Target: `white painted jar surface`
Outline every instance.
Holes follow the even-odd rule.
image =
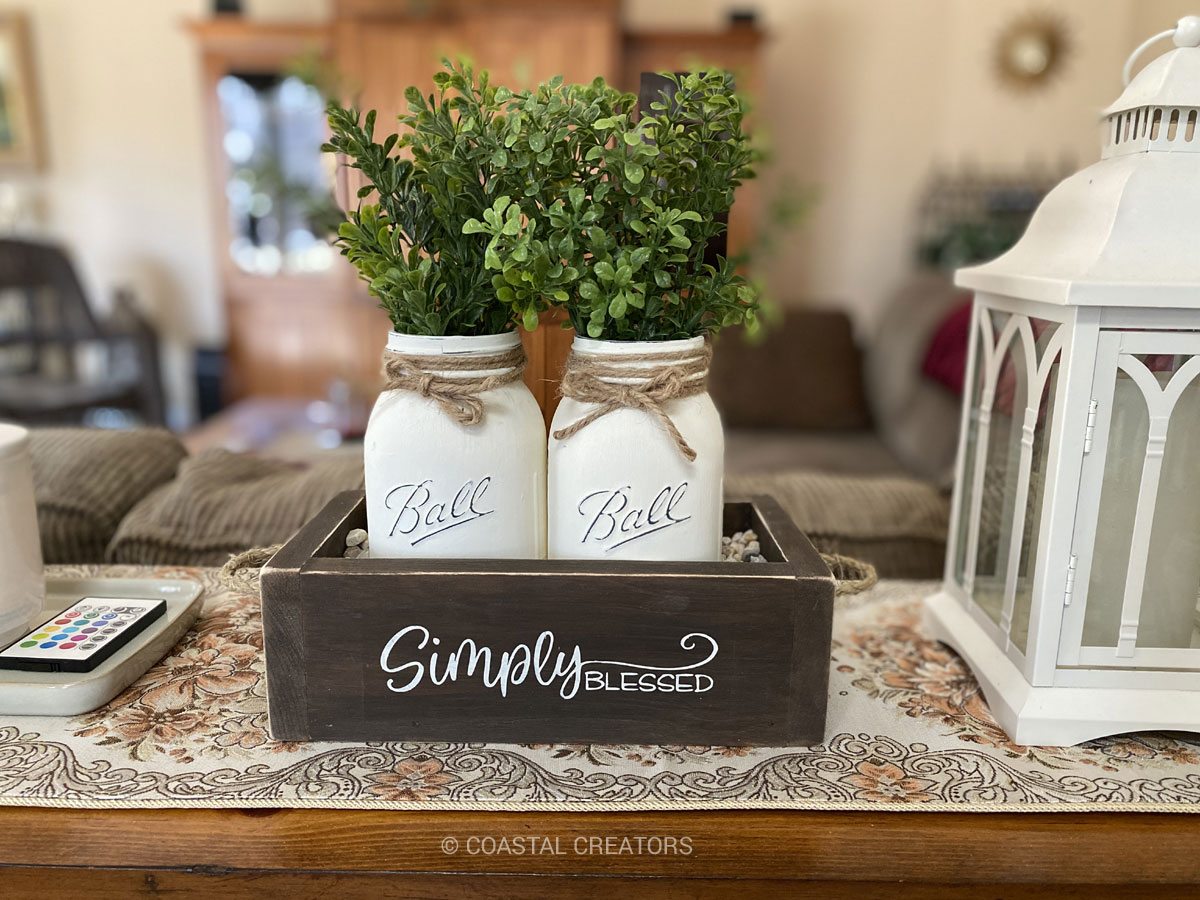
[[[689,463],[657,414],[638,409],[623,408],[607,413],[564,440],[553,435],[596,410],[596,405],[563,397],[553,420],[548,444],[549,474],[549,558],[572,558],[711,561],[719,559],[723,503],[724,439],[719,415],[707,391],[667,401],[661,406],[697,456]],[[599,341],[575,336],[573,349],[603,358],[604,364],[622,366],[623,357],[695,351],[698,357],[704,352],[704,338],[658,342]],[[613,379],[614,383],[645,384],[637,374],[660,364],[628,361],[629,378]]]
[[[540,407],[522,380],[517,380],[479,394],[484,410],[482,421],[471,426],[458,423],[432,399],[408,390],[384,390],[372,410],[364,442],[364,470],[371,557],[544,558],[546,537],[545,491],[546,481],[545,430]],[[405,335],[389,333],[388,349],[405,355],[454,357],[459,360],[505,353],[520,345],[520,334],[438,337]],[[495,369],[439,371],[431,367],[429,374],[449,378],[476,378],[503,373]]]
[[[19,637],[33,626],[42,608],[44,596],[43,566],[34,495],[32,468],[27,429],[11,424],[0,424],[0,575],[0,648]]]

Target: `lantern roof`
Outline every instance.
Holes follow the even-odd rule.
[[[1006,253],[991,262],[957,271],[956,284],[974,290],[1065,305],[1106,305],[1132,307],[1200,307],[1200,212],[1200,159],[1200,17],[1190,17],[1139,46],[1126,65],[1127,86],[1118,100],[1105,110],[1105,141],[1101,160],[1061,182],[1042,200],[1021,240]],[[1177,48],[1152,61],[1130,81],[1127,74],[1138,55],[1155,40],[1171,35]]]

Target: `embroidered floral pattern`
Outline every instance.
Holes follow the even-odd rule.
[[[919,632],[919,603],[930,585],[885,583],[835,617],[829,739],[815,748],[782,748],[664,745],[582,745],[373,742],[360,744],[274,742],[269,738],[258,598],[224,592],[211,570],[124,568],[100,571],[109,576],[191,577],[202,581],[209,596],[201,620],[170,655],[104,708],[74,719],[22,718],[0,720],[0,803],[295,806],[340,805],[395,807],[523,804],[550,808],[673,803],[711,805],[912,809],[976,807],[1066,809],[1081,803],[1131,805],[1140,809],[1189,809],[1200,803],[1200,743],[1166,734],[1125,735],[1072,748],[1034,748],[1013,744],[993,720],[974,678],[956,654]],[[61,567],[51,574],[73,577],[99,574],[95,568]]]

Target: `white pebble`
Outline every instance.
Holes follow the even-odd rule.
[[[368,532],[364,529],[358,528],[350,531],[346,537],[346,545],[349,547],[356,547],[368,540]]]
[[[748,542],[745,546],[745,553],[748,555],[755,555],[760,554],[761,550],[760,543],[756,539]]]
[[[351,559],[355,559],[361,557],[363,554],[363,550],[358,547],[349,547],[343,554],[344,558]]]

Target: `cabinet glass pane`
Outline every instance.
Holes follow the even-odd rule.
[[[239,270],[262,275],[325,271],[332,265],[335,253],[325,237],[330,224],[340,218],[331,192],[330,157],[319,150],[326,133],[324,102],[318,90],[293,76],[253,74],[228,74],[219,81],[217,91],[223,126],[222,147],[229,171],[225,186],[231,239],[228,252]]]

